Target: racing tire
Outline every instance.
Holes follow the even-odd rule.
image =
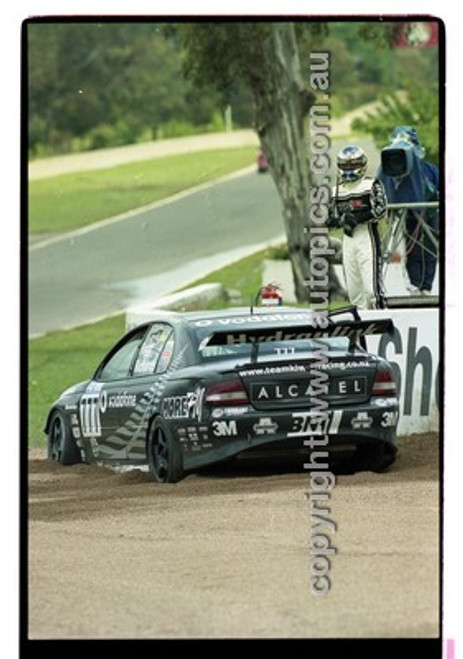
[[[60,411],[56,411],[53,415],[50,422],[48,434],[47,451],[47,456],[49,460],[56,461],[63,465],[72,465],[82,462],[80,451],[73,436],[68,422],[64,414]]]
[[[179,481],[184,477],[183,460],[180,443],[173,433],[165,419],[163,417],[157,416],[151,424],[148,431],[147,446],[147,454],[149,470],[151,476],[154,481],[158,483],[174,483]]]
[[[396,457],[395,455],[387,455],[382,458],[376,463],[372,465],[371,470],[375,473],[382,473],[388,470],[390,466],[394,464]]]
[[[388,450],[383,446],[379,448],[372,448],[370,447],[361,449],[359,461],[360,470],[371,471],[375,473],[381,473],[386,471],[396,460],[396,451],[390,449]]]

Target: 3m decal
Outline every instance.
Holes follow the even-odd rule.
[[[212,424],[213,434],[218,437],[227,436],[237,436],[237,426],[236,421],[232,420],[228,421],[223,420],[221,421],[214,421]]]
[[[398,411],[391,411],[389,412],[384,412],[382,416],[381,422],[381,426],[385,428],[397,426],[398,418],[399,414]]]

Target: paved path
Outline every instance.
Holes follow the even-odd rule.
[[[214,149],[233,148],[252,145],[258,147],[259,142],[254,130],[234,130],[229,132],[204,134],[149,142],[138,144],[90,151],[82,153],[70,154],[35,160],[29,163],[28,174],[29,180],[36,180],[72,172],[99,169],[135,161],[167,156]],[[348,113],[341,118],[334,118],[330,120],[330,134],[332,138],[340,139],[350,134],[352,123],[357,117],[363,116],[366,112],[373,111],[377,105],[376,101]]]
[[[201,151],[217,149],[236,148],[253,145],[258,146],[258,139],[256,133],[251,130],[239,130],[226,133],[215,133],[191,136],[183,138],[177,138],[91,151],[36,160],[29,163],[28,174],[30,180],[36,180],[67,173],[97,169],[102,169],[131,162]]]

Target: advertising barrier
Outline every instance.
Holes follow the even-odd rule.
[[[439,324],[439,308],[409,308],[405,309],[371,310],[359,312],[362,319],[386,317],[393,321],[395,328],[393,335],[372,336],[367,338],[368,350],[387,359],[393,367],[400,396],[400,419],[398,429],[398,435],[439,431],[439,415],[441,408],[441,393],[439,387],[440,357]]]

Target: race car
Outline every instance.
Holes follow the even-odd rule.
[[[268,170],[268,162],[264,152],[261,148],[258,151],[256,160],[257,164],[257,169],[258,173],[266,173]]]
[[[128,331],[105,357],[91,378],[66,390],[51,407],[45,424],[48,458],[66,465],[81,462],[105,465],[145,465],[155,482],[176,482],[192,472],[225,460],[239,459],[296,461],[303,471],[313,465],[343,463],[353,465],[352,470],[382,471],[395,461],[399,404],[392,368],[387,361],[366,351],[366,335],[394,331],[391,319],[362,320],[354,306],[326,314],[303,308],[281,306],[190,312],[158,311],[151,320]]]

